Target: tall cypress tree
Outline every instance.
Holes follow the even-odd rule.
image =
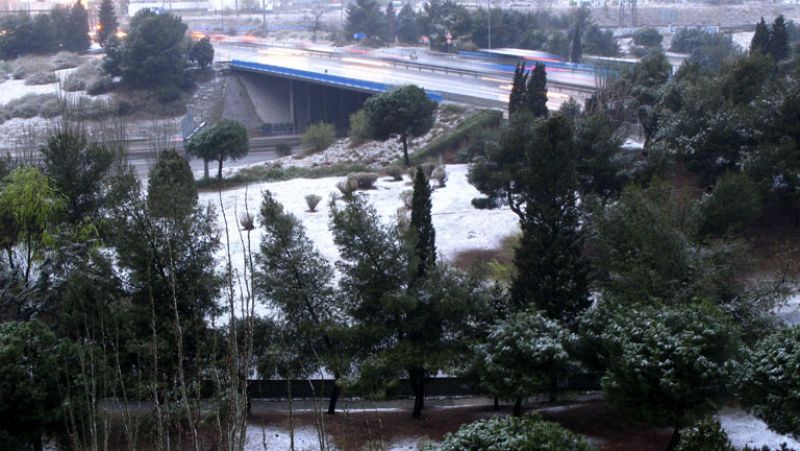
[[[770,36],[769,49],[769,53],[772,55],[776,62],[785,59],[788,55],[789,51],[788,40],[788,35],[784,18],[781,14],[775,19]]]
[[[549,112],[547,106],[547,78],[544,63],[537,62],[534,69],[531,72],[527,80],[527,85],[526,89],[525,102],[527,109],[532,113],[534,117],[547,117]]]
[[[413,190],[411,217],[411,230],[414,235],[415,254],[417,267],[416,274],[417,279],[425,277],[427,270],[435,265],[436,252],[435,241],[435,230],[432,224],[431,210],[432,206],[431,201],[431,195],[432,191],[427,177],[421,167],[417,167]]]
[[[509,100],[508,111],[510,116],[523,109],[525,105],[526,89],[526,83],[528,75],[525,72],[524,61],[520,61],[517,65],[515,69],[512,88]]]
[[[580,22],[576,22],[574,28],[573,33],[572,45],[571,49],[570,58],[571,62],[576,63],[580,63],[582,56],[582,46],[581,35],[582,31]]]
[[[572,126],[568,120],[559,114],[537,125],[534,138],[526,148],[526,169],[521,181],[525,208],[521,221],[522,237],[514,257],[516,272],[512,285],[512,302],[516,310],[525,310],[533,306],[548,317],[569,323],[573,322],[579,313],[589,305],[587,285],[587,264],[583,255],[583,244],[579,228],[579,213],[576,194],[578,187],[575,166],[577,157],[572,138]]]
[[[755,32],[751,41],[750,53],[754,53],[758,52],[765,55],[770,52],[770,32],[762,16],[761,19],[756,25]]]
[[[114,34],[118,26],[117,18],[113,6],[112,0],[102,0],[98,14],[99,23],[100,27],[98,31],[98,40],[100,44],[104,46],[109,37]]]

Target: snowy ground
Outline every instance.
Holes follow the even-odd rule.
[[[518,231],[518,218],[507,208],[495,210],[477,210],[470,205],[471,200],[481,194],[467,181],[468,165],[449,165],[447,169],[449,179],[446,187],[434,190],[432,197],[432,213],[436,236],[437,249],[443,258],[451,259],[462,251],[474,249],[490,249],[499,247],[503,238]],[[338,192],[335,186],[341,177],[317,179],[296,179],[288,181],[256,184],[249,187],[226,191],[221,194],[224,211],[231,228],[231,249],[234,268],[241,274],[243,267],[243,249],[234,224],[245,213],[245,197],[250,212],[257,217],[263,191],[269,190],[286,209],[301,220],[309,236],[323,256],[333,263],[339,258],[329,227],[329,210],[328,201],[330,194]],[[361,191],[376,209],[384,221],[396,221],[397,210],[404,205],[399,194],[411,188],[407,177],[403,182],[390,181],[383,176],[376,184],[376,190]],[[200,203],[212,203],[220,216],[219,225],[223,226],[219,193],[201,193]],[[317,194],[323,197],[315,213],[308,212],[304,197],[309,194]],[[260,242],[260,232],[256,229],[254,238]],[[259,245],[256,241],[252,247],[256,251]],[[261,314],[268,312],[262,307]]]
[[[794,294],[788,298],[786,302],[782,304],[774,310],[776,316],[790,325],[796,325],[800,324],[800,294]]]
[[[721,410],[717,415],[723,428],[729,437],[734,447],[740,450],[746,446],[759,447],[766,445],[773,449],[778,449],[781,443],[786,443],[790,449],[800,449],[800,442],[787,435],[781,435],[769,429],[764,422],[750,414],[739,408],[732,408],[728,407]]]

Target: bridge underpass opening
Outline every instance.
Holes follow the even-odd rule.
[[[366,100],[374,94],[361,91],[320,84],[307,81],[282,77],[270,74],[236,70],[234,74],[245,86],[256,113],[263,122],[261,135],[276,135],[303,134],[309,125],[320,122],[333,123],[338,136],[346,136],[349,130],[349,116],[360,109]]]

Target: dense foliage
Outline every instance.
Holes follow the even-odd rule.
[[[549,449],[567,451],[587,451],[592,449],[582,438],[554,423],[544,421],[533,415],[520,418],[494,418],[487,420],[482,420],[462,426],[458,431],[447,435],[444,440],[440,449],[444,451],[476,450],[489,451],[517,451],[541,449]]]
[[[30,54],[43,54],[56,52],[62,50],[80,53],[88,50],[90,45],[88,15],[87,11],[79,1],[68,7],[57,6],[49,13],[33,15],[25,13],[4,14],[0,19],[0,30],[4,30],[0,35],[0,59],[11,59]]]

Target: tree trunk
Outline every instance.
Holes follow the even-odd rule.
[[[513,416],[516,417],[520,417],[522,414],[522,398],[516,398],[513,410]]]
[[[207,180],[209,177],[209,161],[204,159],[204,178]]]
[[[412,418],[417,419],[421,418],[421,412],[424,407],[424,370],[419,368],[409,369],[409,379],[413,393],[415,397],[414,407],[413,409]]]
[[[551,376],[550,381],[549,398],[549,402],[551,403],[555,403],[557,399],[558,385],[558,380],[556,376]]]
[[[679,427],[675,427],[673,431],[673,433],[671,439],[667,448],[667,451],[672,451],[676,449],[680,441],[680,431]]]
[[[407,138],[406,134],[402,134],[401,136],[401,140],[403,145],[403,149],[404,161],[406,167],[410,167],[410,159],[408,153],[407,142]]]
[[[219,165],[218,166],[218,179],[222,179],[223,160],[221,157],[218,161]]]
[[[499,399],[496,395],[494,398],[493,407],[494,412],[499,410]]]
[[[337,402],[340,395],[340,388],[338,385],[338,380],[340,376],[338,374],[334,374],[334,378],[333,385],[328,408],[327,413],[332,415],[335,414]]]

